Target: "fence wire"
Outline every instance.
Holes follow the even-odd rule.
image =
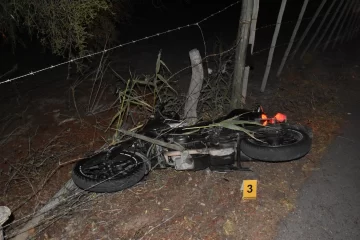
[[[195,26],[199,27],[200,24],[217,15],[236,5],[242,1],[237,1],[220,10],[206,17],[199,21],[194,23],[181,26],[164,31],[149,35],[139,39],[134,40],[121,44],[115,46],[110,48],[83,56],[71,59],[67,61],[62,62],[58,64],[53,65],[34,71],[30,71],[29,73],[12,78],[6,80],[2,82],[0,82],[0,85],[3,84],[15,81],[16,80],[26,77],[35,75],[41,72],[42,72],[56,68],[67,64],[87,58],[88,58],[105,53],[120,48],[133,44],[137,43],[141,41],[148,40],[157,37],[183,29]]]
[[[197,22],[190,24],[184,25],[153,34],[134,40],[129,41],[125,43],[120,44],[113,47],[109,48],[72,59],[40,69],[12,78],[0,82],[0,85],[18,80],[29,76],[33,76],[39,73],[53,69],[64,65],[78,61],[84,59],[93,57],[97,55],[103,54],[113,50],[143,41],[147,40],[184,29],[189,28],[194,26],[199,28],[201,32],[200,24],[217,15],[233,7],[242,1],[237,1],[204,18]],[[258,27],[256,31],[262,30],[267,28],[276,27],[277,23],[273,23],[275,24],[270,24]],[[280,23],[282,25],[289,24],[298,22],[296,20],[291,20]],[[252,54],[258,54],[267,50],[269,50],[272,48],[265,48],[257,51]],[[301,22],[303,22],[311,19],[313,17],[306,17],[308,18],[303,18]],[[281,43],[275,47],[284,46],[290,43]],[[320,15],[316,18],[324,17],[324,15]]]

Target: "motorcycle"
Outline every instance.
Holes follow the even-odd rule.
[[[207,169],[223,172],[232,171],[248,171],[249,169],[242,166],[242,162],[249,161],[282,162],[300,159],[310,151],[312,142],[312,130],[304,126],[292,124],[288,124],[286,115],[278,113],[272,118],[268,117],[261,106],[257,106],[254,110],[236,109],[225,116],[221,117],[214,121],[201,122],[191,126],[187,126],[177,117],[173,114],[160,112],[149,119],[143,128],[137,133],[127,132],[134,137],[120,144],[109,147],[92,156],[83,159],[76,163],[72,172],[72,179],[79,188],[93,192],[115,192],[131,187],[143,179],[152,169],[171,168],[181,171],[188,170],[195,171]]]

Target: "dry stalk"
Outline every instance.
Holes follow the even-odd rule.
[[[81,123],[82,123],[83,120],[82,120],[79,110],[77,106],[75,94],[75,91],[76,87],[80,85],[82,81],[83,80],[79,81],[78,80],[69,88],[71,89],[71,93],[73,101],[74,106],[76,110]]]
[[[160,51],[157,58],[154,76],[143,76],[142,78],[138,76],[133,76],[130,72],[130,78],[126,82],[126,87],[122,90],[118,89],[118,97],[119,107],[117,112],[111,121],[108,130],[115,122],[115,133],[113,139],[113,144],[114,144],[122,139],[123,135],[120,135],[118,129],[124,128],[123,129],[140,126],[142,123],[137,122],[132,115],[137,112],[142,114],[140,115],[137,120],[146,119],[149,115],[154,113],[156,104],[159,102],[169,101],[169,93],[172,92],[177,95],[176,91],[173,89],[164,75],[170,71],[166,65],[161,59],[161,51]],[[121,76],[112,69],[115,74],[121,81],[125,82]]]
[[[98,68],[97,69],[96,75],[95,75],[93,84],[89,98],[88,107],[88,112],[92,112],[94,105],[96,101],[96,96],[95,96],[94,100],[93,97],[92,99],[96,83],[98,79],[100,72],[103,71],[103,67],[104,57],[106,53],[106,47],[108,40],[109,39],[107,39],[104,45],[104,50],[101,56],[101,57]],[[98,88],[96,92],[96,95],[97,95],[101,86],[102,78]]]

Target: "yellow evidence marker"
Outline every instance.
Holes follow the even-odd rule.
[[[255,200],[257,196],[257,180],[243,180],[242,188],[241,188],[243,191],[243,195],[242,199],[245,200]]]

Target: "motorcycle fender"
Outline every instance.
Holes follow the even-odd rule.
[[[235,156],[236,152],[235,152],[234,148],[224,148],[226,149],[221,149],[215,150],[215,151],[210,153],[210,165],[213,166],[226,165],[230,165],[234,163],[235,161]]]
[[[183,151],[179,157],[174,158],[175,165],[175,169],[178,170],[190,170],[194,169],[194,162],[191,156],[188,151]]]
[[[178,170],[195,170],[195,171],[199,170],[203,170],[209,167],[210,163],[209,158],[211,157],[207,154],[200,154],[190,155],[188,151],[184,151],[180,156],[173,158],[173,159],[175,163],[175,169]]]

